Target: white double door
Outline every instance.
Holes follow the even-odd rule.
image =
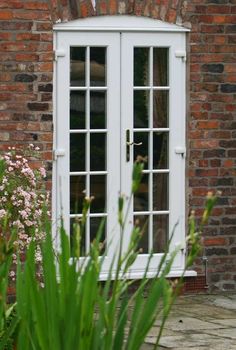
[[[154,252],[148,275],[154,275],[171,233],[176,223],[171,249],[184,242],[184,174],[185,116],[185,64],[179,53],[185,50],[185,35],[181,33],[75,32],[57,32],[56,41],[57,56],[56,69],[56,79],[55,174],[55,205],[58,219],[62,214],[67,232],[71,233],[73,221],[82,213],[83,196],[94,197],[88,214],[85,232],[82,238],[82,250],[87,253],[101,221],[105,218],[106,223],[102,239],[105,243],[104,248],[106,255],[101,278],[105,278],[111,261],[119,246],[120,230],[118,223],[118,196],[121,194],[129,197],[131,191],[133,164],[138,155],[147,158],[139,190],[132,200],[128,210],[124,236],[124,250],[127,249],[133,225],[144,227],[140,247],[140,253],[130,272],[130,278],[138,278],[142,276],[150,253]],[[184,260],[184,249],[176,258],[173,268],[173,275],[183,268]]]

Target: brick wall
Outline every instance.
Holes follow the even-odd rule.
[[[236,168],[235,164],[236,150],[236,36],[236,0],[195,0],[191,1],[169,0],[122,0],[97,0],[94,8],[94,2],[83,0],[40,0],[36,1],[20,0],[1,0],[0,6],[0,150],[6,149],[9,145],[20,146],[32,142],[42,149],[42,159],[46,159],[49,171],[51,167],[52,131],[52,88],[53,66],[52,41],[52,24],[59,21],[66,21],[86,16],[110,14],[127,14],[148,16],[172,23],[182,24],[190,28],[188,67],[189,71],[188,88],[188,146],[189,151],[187,165],[188,169],[188,200],[189,208],[194,208],[197,215],[201,214],[205,196],[208,190],[221,190],[222,194],[209,225],[204,232],[204,253],[208,258],[208,282],[213,290],[236,290]],[[195,267],[200,275],[204,275],[204,267],[200,257]]]
[[[221,190],[222,194],[220,199],[208,226],[204,233],[204,242],[205,248],[203,252],[208,258],[208,282],[212,290],[218,289],[225,290],[235,290],[236,274],[236,167],[236,58],[236,1],[218,0],[195,1],[189,2],[184,21],[191,23],[191,28],[189,54],[189,92],[190,108],[188,116],[188,130],[189,152],[188,172],[189,190],[189,206],[195,209],[197,214],[201,215],[205,192],[209,190]],[[200,273],[204,271],[201,259],[198,259],[198,269]]]
[[[0,146],[1,150],[5,149],[10,145],[20,147],[26,143],[33,143],[42,149],[42,158],[48,161],[47,167],[50,171],[51,167],[52,131],[52,73],[53,65],[52,61],[53,57],[52,48],[52,24],[48,1],[36,1],[2,0],[0,3],[0,118]]]

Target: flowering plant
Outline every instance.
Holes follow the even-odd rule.
[[[12,235],[15,235],[14,244],[14,253],[19,252],[21,257],[29,245],[32,239],[38,242],[42,240],[43,236],[42,224],[45,217],[50,214],[47,210],[49,197],[44,188],[43,181],[46,176],[46,172],[43,166],[36,169],[33,168],[33,162],[30,163],[27,158],[33,158],[38,157],[39,148],[30,143],[27,150],[19,154],[14,147],[8,149],[10,150],[0,156],[0,233],[2,239],[12,240]],[[40,260],[40,253],[36,254],[36,260]],[[16,254],[13,254],[13,262],[16,261]]]

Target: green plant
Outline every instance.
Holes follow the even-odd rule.
[[[45,217],[48,216],[47,209],[48,197],[43,189],[42,179],[46,176],[45,168],[41,167],[34,169],[25,157],[37,158],[38,148],[31,144],[27,150],[23,150],[19,152],[13,147],[0,155],[0,350],[5,349],[10,350],[14,342],[15,333],[19,320],[16,310],[16,304],[8,305],[7,300],[7,295],[9,283],[9,279],[15,282],[15,272],[17,259],[17,255],[24,258],[25,251],[32,240],[38,243],[43,237],[43,222]],[[35,259],[39,262],[41,258],[38,244],[35,253]]]
[[[120,196],[118,219],[121,228],[120,247],[118,254],[113,260],[108,278],[104,284],[99,282],[99,276],[103,260],[100,255],[100,238],[103,228],[101,224],[96,239],[92,242],[89,255],[79,265],[78,260],[80,256],[80,238],[86,218],[86,214],[90,204],[90,199],[85,200],[83,218],[81,222],[75,226],[75,234],[73,244],[73,258],[71,258],[70,243],[62,223],[60,231],[60,249],[56,259],[54,252],[51,234],[50,222],[45,223],[46,239],[41,245],[43,277],[40,281],[36,275],[36,264],[34,259],[36,244],[32,241],[28,250],[25,265],[18,262],[17,281],[17,312],[20,318],[18,342],[18,350],[112,350],[133,350],[140,349],[148,332],[158,317],[162,320],[155,348],[157,348],[164,325],[174,301],[182,285],[183,275],[174,286],[166,279],[178,250],[174,251],[167,260],[168,248],[163,255],[155,277],[151,281],[147,279],[145,274],[136,291],[130,296],[128,289],[133,282],[126,279],[125,274],[132,265],[138,253],[138,245],[142,230],[134,226],[128,250],[123,255],[122,250],[123,233],[127,215],[123,212],[124,204],[124,198]],[[186,269],[191,265],[201,248],[200,241],[201,233],[196,229],[194,216],[190,217],[190,231],[188,237],[190,248]],[[137,191],[141,179],[143,167],[142,159],[134,164],[133,176],[132,195]],[[203,225],[209,216],[216,198],[211,195],[208,199],[203,218]],[[144,299],[143,294],[146,289],[148,284],[148,296]]]

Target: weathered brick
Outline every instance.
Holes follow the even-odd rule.
[[[42,92],[52,92],[53,86],[52,84],[47,84],[41,85],[41,83],[38,87],[38,90]]]
[[[228,255],[228,253],[227,249],[223,248],[207,248],[206,251],[206,255],[209,256],[215,255],[219,256],[224,255]]]
[[[17,82],[32,82],[36,80],[37,78],[37,76],[36,75],[21,73],[23,74],[18,74],[16,75],[14,80]]]
[[[36,111],[43,111],[48,110],[49,106],[48,103],[39,103],[33,102],[35,103],[29,103],[27,104],[29,109],[29,110]]]
[[[222,73],[224,70],[224,65],[222,64],[205,64],[202,66],[202,70],[207,72],[214,73]]]
[[[221,87],[221,91],[224,93],[235,93],[236,91],[236,84],[222,84]]]

